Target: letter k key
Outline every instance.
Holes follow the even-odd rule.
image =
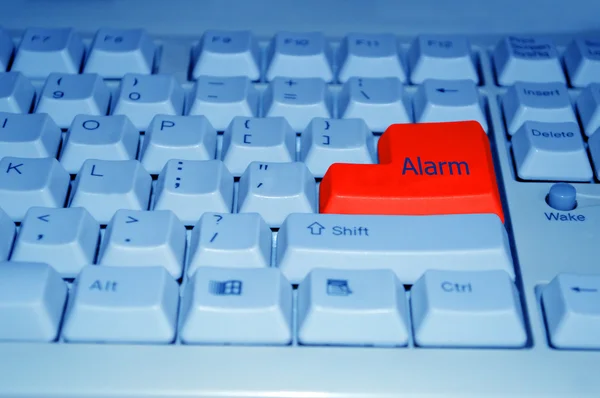
[[[398,124],[390,126],[379,140],[378,147],[380,164],[372,165],[334,163],[325,174],[320,186],[320,213],[352,214],[425,215],[483,213],[495,213],[504,223],[504,217],[488,138],[480,124],[474,121],[433,123]]]

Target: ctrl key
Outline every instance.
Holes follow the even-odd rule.
[[[542,304],[545,316],[549,339],[552,346],[558,349],[600,349],[600,275],[569,274],[565,273],[555,277],[542,291]]]
[[[0,266],[0,341],[14,341],[47,342],[56,340],[67,295],[67,286],[58,273],[49,265],[42,263],[16,262],[2,262]]]
[[[65,322],[62,334],[66,342],[127,343],[170,343],[174,341],[179,294],[179,286],[169,273],[162,267],[112,267],[91,265],[83,269],[76,280],[74,290],[68,304]]]
[[[426,347],[467,347],[512,348],[522,347],[526,344],[527,336],[517,290],[506,271],[439,271],[429,270],[419,279],[411,289],[411,296],[414,336],[416,345]]]

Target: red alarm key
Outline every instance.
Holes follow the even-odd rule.
[[[504,223],[504,217],[488,138],[480,124],[474,121],[457,122],[400,124],[390,126],[379,140],[378,148],[380,164],[370,165],[337,163],[330,166],[320,184],[320,212],[340,214],[426,215],[480,213],[496,213]]]

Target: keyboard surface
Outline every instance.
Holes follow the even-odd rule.
[[[133,2],[22,2],[2,6],[0,38],[0,397],[597,397],[600,393],[600,273],[597,262],[600,231],[600,29],[589,17],[600,5],[576,0],[563,12],[552,6],[540,18],[543,1],[523,7],[523,22],[509,18],[508,5],[472,3],[462,15],[452,8],[435,23],[426,7],[447,7],[430,0],[419,6],[402,3],[265,4],[269,19],[244,3]],[[355,22],[355,15],[367,15],[382,22]],[[330,24],[326,14],[336,9],[339,23]]]

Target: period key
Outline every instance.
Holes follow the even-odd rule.
[[[503,222],[504,219],[489,142],[486,134],[479,123],[474,121],[459,122],[399,124],[390,126],[378,142],[379,164],[373,165],[348,164],[338,163],[329,168],[320,185],[320,212],[339,214],[373,214],[420,215],[486,213],[496,214]]]

